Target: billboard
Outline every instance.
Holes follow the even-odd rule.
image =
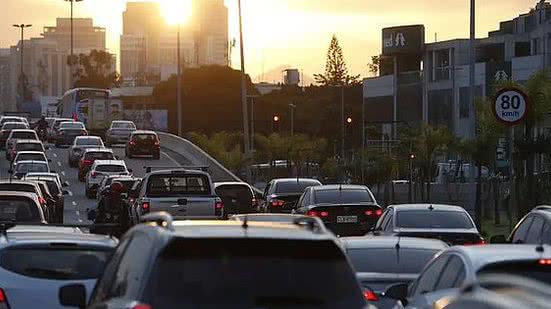
[[[425,31],[424,25],[413,25],[409,26],[404,26],[385,28],[382,31],[382,37],[383,55],[387,56],[401,54],[421,54],[424,49],[425,39],[424,35]]]
[[[139,129],[159,131],[168,132],[168,110],[126,110],[124,114],[124,119],[133,121]]]

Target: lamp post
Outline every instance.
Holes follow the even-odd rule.
[[[177,111],[178,115],[177,119],[178,123],[178,135],[183,137],[183,127],[182,120],[183,122],[182,107],[182,82],[181,61],[181,57],[180,34],[180,23],[178,23],[177,28]]]
[[[20,55],[21,59],[20,64],[20,77],[22,78],[24,75],[24,29],[32,27],[32,25],[30,24],[13,24],[13,27],[21,29],[20,30]]]
[[[289,106],[291,110],[291,120],[290,118],[291,124],[290,129],[291,135],[293,138],[294,134],[294,121],[295,121],[294,117],[294,113],[296,106],[295,104],[289,104]]]
[[[70,63],[69,61],[70,69],[70,77],[71,89],[73,85],[73,75],[74,55],[74,27],[73,22],[74,2],[81,2],[84,0],[63,0],[66,2],[70,2]]]
[[[241,0],[238,0],[239,29],[240,43],[241,77],[241,93],[243,124],[244,141],[245,163],[246,180],[250,183],[252,180],[250,165],[250,139],[248,117],[247,99],[246,78],[245,72],[244,51],[243,29],[242,18],[242,13]]]

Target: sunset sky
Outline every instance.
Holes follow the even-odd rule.
[[[396,0],[392,1],[372,0],[243,0],[246,62],[248,72],[256,78],[281,66],[288,65],[303,69],[306,76],[323,71],[326,51],[332,34],[337,34],[351,71],[355,74],[367,75],[366,65],[372,55],[378,54],[380,50],[381,27],[409,24],[425,24],[427,41],[432,42],[436,31],[439,40],[468,36],[468,0]],[[0,0],[0,19],[4,25],[0,27],[0,49],[16,44],[20,33],[10,25],[16,23],[33,23],[33,28],[26,33],[38,37],[44,25],[54,25],[56,17],[69,16],[69,4],[61,0]],[[119,53],[119,38],[122,28],[122,12],[125,7],[126,0],[85,0],[75,4],[75,17],[93,17],[97,26],[107,27],[108,47],[112,52]],[[477,3],[477,34],[482,37],[499,26],[499,21],[511,18],[526,12],[536,4],[537,0],[484,0]],[[177,17],[175,13],[189,9],[189,0],[157,0],[164,3],[168,18],[173,19]],[[224,0],[230,11],[230,38],[237,37],[236,0]],[[237,48],[232,61],[234,66],[239,66]],[[265,81],[272,81],[275,76],[265,76]]]

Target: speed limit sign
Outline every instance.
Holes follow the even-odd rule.
[[[515,88],[506,88],[501,90],[496,94],[493,108],[496,118],[500,121],[508,125],[514,125],[522,122],[528,113],[528,99],[526,94],[522,90]]]

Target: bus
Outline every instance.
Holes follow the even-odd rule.
[[[75,88],[66,92],[61,98],[57,108],[57,114],[63,118],[71,118],[77,121],[83,122],[86,126],[88,130],[95,131],[104,131],[108,129],[112,120],[118,120],[121,111],[119,106],[111,106],[111,91],[106,89],[84,88]]]

